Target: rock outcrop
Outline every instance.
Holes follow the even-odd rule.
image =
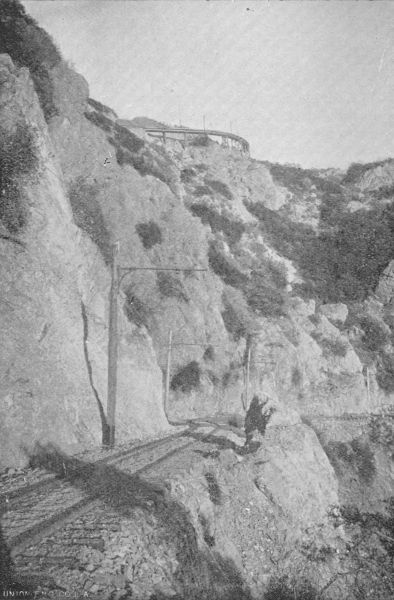
[[[105,419],[106,404],[107,322],[109,274],[98,248],[74,223],[63,176],[27,69],[16,69],[8,56],[2,56],[0,66],[1,79],[0,120],[1,131],[11,136],[17,126],[32,134],[32,149],[37,161],[36,172],[21,183],[21,194],[27,215],[23,231],[10,234],[3,222],[3,233],[0,237],[2,294],[1,319],[3,334],[1,357],[1,437],[2,441],[1,466],[24,464],[35,441],[52,441],[64,448],[100,443]],[[149,337],[122,317],[119,371],[119,437],[142,436],[164,430],[168,425],[163,412],[161,375]]]

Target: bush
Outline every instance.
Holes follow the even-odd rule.
[[[105,105],[98,101],[91,98],[88,99],[88,104],[96,111],[107,114],[114,115],[115,115],[114,111]]]
[[[157,282],[159,290],[162,296],[169,298],[173,297],[180,301],[188,303],[189,302],[189,298],[185,290],[182,282],[176,277],[166,272],[158,271],[157,274]]]
[[[114,135],[115,144],[122,146],[123,149],[127,150],[132,153],[138,152],[140,150],[145,146],[145,142],[136,135],[130,131],[126,128],[119,125],[115,123],[114,125],[115,137]]]
[[[107,133],[112,132],[113,126],[113,121],[101,113],[93,111],[85,111],[84,116],[96,126],[100,128]]]
[[[259,270],[253,271],[252,276],[245,288],[245,293],[248,305],[252,308],[253,311],[262,316],[280,316],[285,314],[285,296],[282,289],[278,289],[277,282],[282,287],[287,284],[282,272],[272,263],[268,262],[261,266]]]
[[[219,505],[219,506],[223,503],[222,492],[216,477],[213,473],[208,472],[204,474],[207,484],[208,488],[208,492],[211,502],[215,505]]]
[[[241,292],[228,286],[223,292],[222,299],[224,309],[222,313],[222,318],[227,331],[232,335],[235,341],[237,341],[242,337],[246,337],[256,329],[255,320],[249,309],[247,304]]]
[[[195,170],[200,173],[201,173],[208,170],[208,166],[204,163],[199,163],[195,165],[194,166]]]
[[[144,326],[148,328],[148,325],[151,314],[149,308],[138,298],[133,289],[131,285],[125,290],[126,300],[124,310],[128,320],[134,323],[139,327]]]
[[[302,374],[300,370],[297,366],[292,367],[292,371],[291,382],[294,387],[298,387],[301,385],[302,381]]]
[[[388,161],[392,159],[387,159],[385,160],[362,164],[360,163],[352,163],[348,169],[342,181],[343,184],[352,184],[356,183],[362,177],[364,173],[371,169],[381,166],[388,162]]]
[[[386,353],[382,353],[378,358],[376,379],[379,386],[382,389],[388,394],[394,393],[394,356]]]
[[[353,468],[356,472],[361,482],[367,485],[371,484],[376,474],[376,467],[374,455],[367,443],[357,438],[348,443],[342,442],[329,442],[325,450],[330,461],[336,471],[340,468],[341,461]]]
[[[50,71],[54,67],[61,61],[61,56],[50,36],[28,15],[20,2],[15,0],[2,0],[0,7],[0,53],[8,53],[16,65],[25,67],[29,69],[45,118],[48,120],[57,113],[53,98],[54,92]]]
[[[213,241],[211,241],[209,246],[208,255],[209,264],[213,271],[228,285],[242,289],[248,282],[248,276],[240,271],[236,263],[232,258],[227,256],[220,250],[218,245]]]
[[[346,356],[348,349],[348,344],[343,340],[338,337],[334,339],[327,338],[323,338],[320,334],[316,332],[312,332],[310,335],[316,340],[323,349],[337,356],[344,357]]]
[[[254,282],[248,286],[246,294],[247,302],[254,312],[259,315],[267,317],[274,316],[282,316],[286,314],[285,305],[285,298],[281,291],[275,288],[264,284],[261,280],[258,283]]]
[[[297,581],[288,577],[283,577],[281,578],[275,578],[270,580],[268,588],[264,596],[264,600],[318,600],[321,596],[308,580],[302,580]]]
[[[203,357],[204,360],[209,361],[207,360],[213,361],[215,357],[215,353],[214,348],[212,345],[208,345],[204,352]]]
[[[326,177],[322,177],[316,170],[310,169],[304,169],[298,166],[278,164],[270,163],[266,161],[262,161],[265,166],[267,166],[275,182],[297,194],[310,191],[311,186],[314,185],[317,193],[324,194],[336,194],[342,192],[342,187],[339,181]]]
[[[212,191],[208,186],[204,185],[199,185],[195,187],[193,191],[193,195],[197,197],[201,197],[205,195],[212,195]]]
[[[115,148],[115,152],[117,161],[120,166],[128,164],[140,173],[141,176],[151,175],[157,178],[171,187],[177,178],[171,161],[168,157],[165,152],[161,152],[159,145],[154,151],[135,135],[125,128],[115,125],[116,132],[115,137],[112,136],[107,139]],[[119,130],[123,130],[122,134]]]
[[[193,138],[190,142],[190,145],[200,147],[207,147],[211,144],[213,143],[208,136],[209,135],[200,135],[198,136],[193,136]]]
[[[170,386],[172,390],[179,390],[184,393],[188,393],[195,389],[199,387],[200,383],[201,374],[201,370],[199,365],[197,361],[192,361],[179,370],[177,374],[172,377]]]
[[[394,413],[389,414],[371,417],[370,421],[368,425],[369,435],[371,442],[382,445],[387,453],[388,450],[393,460],[394,458]]]
[[[364,332],[362,339],[364,346],[369,350],[373,352],[381,350],[388,342],[389,336],[384,327],[377,319],[369,315],[364,315],[366,316],[361,317],[359,322]]]
[[[22,188],[24,177],[31,177],[37,172],[39,163],[37,151],[32,130],[25,124],[18,123],[13,133],[0,129],[0,220],[10,233],[15,234],[26,225],[28,212]]]
[[[307,282],[313,282],[312,292],[325,302],[352,301],[363,300],[376,286],[382,273],[394,254],[394,204],[386,207],[351,213],[344,213],[337,224],[336,228],[329,231],[325,230],[318,235],[308,226],[293,222],[284,214],[270,210],[260,204],[245,203],[247,209],[259,219],[262,232],[267,241],[279,252],[297,264],[300,271]]]
[[[196,171],[192,168],[185,168],[181,170],[180,179],[183,184],[184,183],[190,183],[196,175]]]
[[[140,238],[145,249],[151,249],[154,245],[162,243],[162,235],[160,227],[153,221],[151,220],[148,222],[136,224],[136,230]]]
[[[84,231],[98,247],[106,263],[109,264],[112,256],[110,235],[105,223],[100,204],[97,198],[98,194],[98,186],[87,182],[83,177],[78,177],[71,185],[69,189],[69,198],[75,223],[79,227]]]
[[[246,228],[244,224],[217,212],[217,211],[204,204],[194,203],[190,207],[191,212],[196,216],[198,216],[204,224],[209,224],[213,232],[222,231],[226,236],[230,244],[235,244],[240,240]]]
[[[345,527],[347,537],[346,550],[337,558],[347,566],[347,585],[352,591],[352,597],[358,600],[369,598],[376,600],[386,600],[394,596],[394,584],[392,564],[394,552],[394,507],[393,498],[389,498],[385,503],[385,511],[372,513],[361,512],[357,507],[350,505],[339,507],[339,518],[337,507],[334,522],[336,526],[341,525]]]
[[[214,192],[218,193],[223,196],[229,200],[233,200],[233,195],[227,184],[218,180],[213,179],[205,178],[205,184],[211,188]]]

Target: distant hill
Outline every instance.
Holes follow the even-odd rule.
[[[126,127],[141,128],[170,128],[170,126],[166,124],[157,121],[143,116],[139,116],[141,117],[136,117],[130,120],[126,119],[118,119],[118,124]]]

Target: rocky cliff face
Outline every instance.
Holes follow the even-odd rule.
[[[107,309],[109,274],[98,248],[74,222],[63,175],[50,138],[28,71],[16,68],[7,56],[1,56],[1,128],[4,135],[14,139],[17,130],[31,133],[31,151],[35,158],[35,172],[26,176],[19,186],[25,224],[18,229],[4,212],[2,221],[1,250],[2,305],[1,310],[3,341],[1,356],[1,409],[2,467],[24,463],[33,444],[39,440],[51,440],[65,447],[84,444],[100,443],[106,397]],[[161,376],[150,340],[146,334],[122,318],[119,409],[123,417],[119,422],[119,437],[147,435],[165,429],[167,425],[162,408]],[[28,148],[22,138],[23,148]]]

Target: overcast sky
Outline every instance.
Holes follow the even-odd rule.
[[[298,163],[306,167],[346,166],[352,162],[365,162],[394,155],[394,2],[334,1],[297,1],[279,2],[179,0],[135,1],[112,0],[31,0],[23,2],[29,13],[52,35],[63,54],[88,81],[92,97],[112,107],[123,119],[143,115],[168,123],[202,127],[205,114],[207,127],[234,131],[250,141],[252,154],[255,158],[281,162]]]

